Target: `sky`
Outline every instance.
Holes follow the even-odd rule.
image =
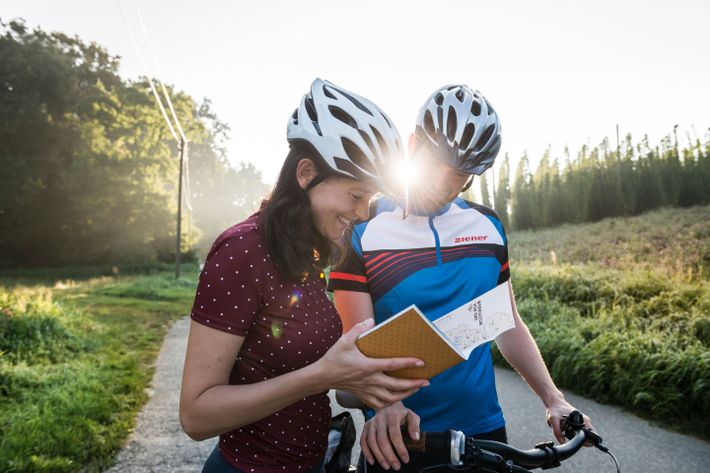
[[[632,133],[636,142],[647,133],[653,145],[677,125],[681,145],[688,135],[704,138],[710,126],[710,27],[710,0],[485,1],[469,0],[248,1],[181,0],[0,0],[0,17],[4,22],[21,16],[29,26],[76,35],[86,41],[94,41],[121,58],[120,75],[131,80],[150,73],[199,100],[209,98],[217,115],[231,128],[228,156],[233,163],[250,162],[262,171],[265,182],[274,182],[288,149],[285,137],[287,120],[314,78],[320,77],[375,101],[395,122],[406,143],[421,105],[434,90],[445,84],[464,83],[483,92],[498,112],[503,126],[503,153],[509,152],[513,167],[526,149],[533,168],[549,145],[554,156],[561,156],[566,144],[574,154],[585,143],[596,145],[607,136],[615,144],[617,123],[621,134]],[[137,38],[145,63],[141,61],[128,32],[127,21]],[[146,26],[149,42],[144,41],[136,3]],[[150,62],[149,44],[157,61]]]

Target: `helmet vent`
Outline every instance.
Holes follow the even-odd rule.
[[[364,105],[358,100],[343,90],[339,90],[340,95],[341,94],[349,100],[359,109],[371,116],[374,116],[372,112]]]
[[[320,126],[317,121],[312,122],[312,123],[316,131],[319,136],[323,136],[323,134],[321,130]]]
[[[463,90],[460,88],[455,92],[455,96],[459,101],[459,102],[463,103],[465,95]]]
[[[484,148],[492,136],[493,135],[495,126],[493,125],[489,125],[485,130],[482,136],[478,142],[476,148],[480,150],[480,149]]]
[[[323,91],[324,95],[331,99],[336,100],[336,98],[326,85],[323,85]]]
[[[353,142],[347,138],[341,136],[341,142],[344,149],[350,161],[352,161],[355,165],[374,174],[377,172],[374,169],[372,164],[367,157],[359,147]]]
[[[442,105],[444,99],[443,94],[439,93],[438,93],[435,98],[434,100],[437,105]]]
[[[305,100],[305,108],[308,115],[311,120],[311,121],[316,122],[318,121],[318,116],[312,99],[308,98],[310,99]]]
[[[427,110],[424,115],[423,126],[426,134],[432,137],[436,137],[436,130],[434,125],[432,116],[431,111]]]
[[[474,99],[471,106],[471,113],[475,116],[479,116],[481,113],[481,105],[479,101]]]
[[[349,114],[342,109],[338,107],[330,105],[328,108],[333,117],[346,124],[356,129],[358,128],[355,119]]]
[[[488,110],[488,115],[492,115],[495,114],[495,111],[491,105],[488,101],[489,100],[484,99]]]
[[[294,125],[298,125],[298,109],[295,109],[292,115],[292,117]]]
[[[461,149],[467,149],[473,136],[475,132],[475,125],[472,123],[468,123],[466,126],[462,135],[460,146]]]
[[[367,145],[373,155],[376,155],[376,151],[374,148],[374,144],[371,139],[364,131],[360,130],[358,130],[360,134],[360,135]]]
[[[377,129],[371,126],[370,127],[377,141],[380,148],[381,154],[383,156],[388,156],[389,154],[389,148],[387,144],[382,136]]]
[[[457,125],[456,110],[452,107],[448,107],[447,128],[447,137],[449,141],[454,141]]]

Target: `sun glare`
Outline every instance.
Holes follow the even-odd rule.
[[[414,183],[415,183],[419,176],[419,172],[418,168],[415,164],[411,159],[407,159],[402,161],[398,168],[397,173],[397,178],[401,185],[407,188],[410,187]]]

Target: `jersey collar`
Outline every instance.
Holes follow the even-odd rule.
[[[434,217],[442,215],[447,212],[450,208],[454,201],[451,201],[443,206],[436,210],[431,212],[427,212],[414,206],[410,207],[409,212],[410,215],[414,215],[428,217]],[[400,208],[404,208],[405,204],[404,199],[397,199],[396,202]]]

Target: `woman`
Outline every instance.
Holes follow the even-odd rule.
[[[382,373],[406,366],[422,366],[422,361],[411,358],[395,359],[368,359],[355,347],[355,339],[373,323],[359,324],[341,338],[341,320],[326,295],[322,269],[329,263],[334,246],[353,222],[367,219],[369,198],[382,186],[382,178],[392,159],[402,154],[398,131],[374,103],[317,78],[290,119],[287,132],[290,150],[270,199],[262,204],[260,211],[225,231],[214,243],[201,274],[192,312],[181,395],[180,415],[183,428],[192,439],[201,440],[220,435],[219,445],[205,463],[204,472],[321,472],[331,414],[327,394],[330,387],[354,392],[369,405],[383,407],[407,397],[429,383],[425,380],[398,380]]]

